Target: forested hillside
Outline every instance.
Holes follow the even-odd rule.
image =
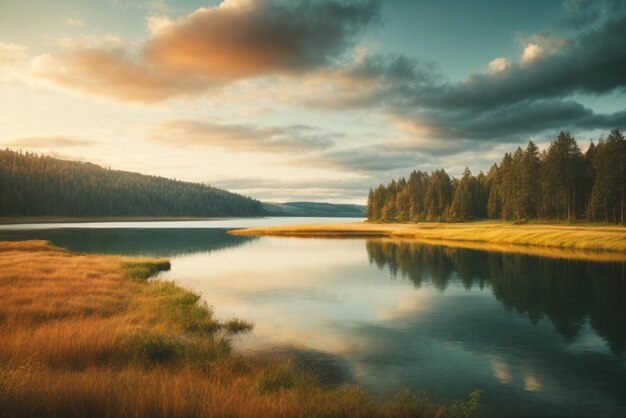
[[[453,179],[442,169],[431,172],[413,171],[408,179],[400,178],[370,191],[368,199],[367,216],[370,221],[462,221],[477,219],[525,220],[529,219],[562,220],[584,219],[609,223],[625,223],[626,141],[621,130],[615,129],[595,146],[592,142],[584,154],[568,132],[561,132],[558,137],[547,149],[541,153],[531,140],[525,150],[518,148],[513,154],[507,153],[499,164],[494,164],[486,174],[481,172],[475,177],[467,167],[461,179]]]
[[[268,216],[300,216],[323,217],[363,217],[365,214],[365,206],[353,204],[335,204],[316,202],[297,202],[275,203],[264,202],[263,204]]]
[[[260,202],[253,199],[201,184],[180,181],[105,168],[89,163],[66,161],[30,153],[21,153],[8,150],[0,151],[0,216],[203,216],[241,216],[264,215],[264,210]]]

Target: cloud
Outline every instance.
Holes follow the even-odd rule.
[[[560,25],[566,28],[580,29],[587,28],[596,24],[621,15],[626,14],[626,3],[622,0],[565,0],[563,4],[564,12],[564,17]]]
[[[522,65],[526,65],[534,61],[534,60],[556,54],[568,47],[569,41],[565,38],[551,34],[537,34],[524,38],[521,41],[524,47],[520,60]]]
[[[599,114],[575,101],[577,95],[623,94],[626,88],[626,51],[622,44],[626,36],[626,18],[622,17],[568,39],[554,35],[541,34],[525,38],[526,46],[519,62],[510,62],[501,58],[491,62],[488,71],[474,74],[459,82],[451,82],[445,79],[435,64],[399,56],[373,55],[353,62],[350,66],[318,75],[319,85],[314,84],[294,99],[309,106],[333,109],[377,109],[395,121],[402,121],[404,132],[419,140],[444,138],[452,141],[464,139],[487,140],[526,137],[557,126],[563,129],[570,127],[597,129],[605,129],[626,124],[623,112]]]
[[[414,152],[408,153],[404,150],[396,150],[390,149],[386,146],[375,146],[356,147],[348,149],[330,149],[294,159],[289,164],[299,167],[322,167],[340,171],[349,172],[366,173],[371,174],[379,172],[387,172],[415,167],[419,165],[424,165],[428,166],[428,158],[423,154]]]
[[[162,17],[152,24],[152,36],[143,48],[150,62],[176,72],[191,73],[201,72],[228,79],[237,79],[279,72],[298,72],[329,64],[355,42],[355,38],[377,15],[380,2],[301,1],[290,5],[286,2],[251,0],[227,0],[218,7],[201,9],[181,19],[172,21]]]
[[[534,60],[541,55],[543,50],[542,50],[541,46],[538,45],[533,43],[529,43],[524,49],[521,59],[521,62],[525,64],[530,62]]]
[[[626,112],[617,112],[609,114],[596,114],[590,109],[572,100],[561,100],[547,99],[515,102],[513,104],[484,109],[439,110],[417,113],[409,113],[405,116],[396,116],[397,119],[404,120],[405,126],[409,126],[413,123],[424,124],[429,124],[428,137],[435,139],[451,138],[456,139],[487,140],[502,140],[516,138],[521,139],[527,137],[529,133],[535,133],[553,129],[570,129],[577,128],[586,130],[601,129],[608,129],[618,126],[626,126]],[[457,148],[451,148],[450,152],[455,152]],[[430,149],[419,148],[425,151]]]
[[[59,53],[39,57],[36,74],[64,87],[127,101],[149,103],[179,96],[191,96],[240,80],[278,74],[300,74],[330,65],[340,58],[353,45],[364,30],[379,19],[380,0],[327,0],[291,2],[279,0],[226,0],[218,6],[203,8],[179,19],[152,16],[147,19],[151,36],[138,48],[70,47]]]
[[[95,95],[114,98],[125,101],[147,103],[160,101],[175,96],[196,94],[205,90],[208,86],[209,82],[202,77],[178,77],[154,67],[148,66],[120,47],[107,49],[84,47],[72,48],[69,53],[61,55],[42,55],[36,58],[33,63],[33,71],[35,75],[64,88]]]
[[[4,43],[0,42],[0,67],[5,66],[9,66],[17,64],[26,58],[27,54],[27,48],[24,46],[12,43]]]
[[[340,182],[324,178],[315,178],[294,180],[282,178],[249,178],[245,177],[216,180],[212,179],[211,184],[217,187],[255,197],[267,201],[321,200],[340,201],[352,200],[361,202],[367,197],[367,192],[377,181],[371,177],[353,178],[345,178]]]
[[[85,23],[79,18],[75,18],[72,17],[65,19],[65,23],[70,26],[77,27],[84,27],[85,25]]]
[[[497,73],[506,70],[509,65],[508,59],[500,57],[493,60],[489,63],[489,71],[492,73]]]
[[[42,148],[49,149],[54,148],[81,147],[90,146],[95,144],[91,141],[80,138],[61,136],[31,136],[29,137],[24,137],[8,141],[2,143],[6,146],[14,148]]]
[[[325,71],[321,71],[309,78],[307,83],[300,85],[298,89],[292,89],[291,100],[312,107],[341,110],[359,108],[380,108],[413,107],[417,96],[427,97],[441,94],[445,79],[435,62],[412,58],[399,54],[370,54],[356,59],[351,63]]]
[[[247,152],[291,153],[324,149],[333,145],[330,135],[322,133],[318,130],[309,126],[299,125],[280,127],[266,127],[251,125],[223,124],[180,119],[162,122],[153,126],[151,139],[163,143],[180,147],[221,148],[233,151]]]

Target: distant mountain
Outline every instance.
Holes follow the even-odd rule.
[[[297,202],[277,203],[263,202],[263,206],[268,216],[296,216],[319,217],[365,217],[365,205],[347,204],[336,204],[312,202]]]
[[[179,181],[166,178],[104,168],[94,164],[62,160],[30,153],[22,153],[9,150],[0,150],[0,216],[98,216],[193,217],[264,216],[265,211],[260,201],[202,184]]]

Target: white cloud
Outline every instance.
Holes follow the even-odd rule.
[[[522,40],[524,47],[521,58],[522,64],[530,63],[538,58],[555,54],[568,46],[568,41],[564,38],[550,34],[537,34]]]
[[[501,72],[505,70],[509,67],[509,63],[507,59],[505,58],[500,57],[493,60],[489,63],[489,72],[492,73],[497,73]]]
[[[541,55],[542,51],[542,47],[536,44],[531,43],[527,45],[526,46],[522,54],[521,61],[521,62],[525,64],[530,62],[534,60]]]

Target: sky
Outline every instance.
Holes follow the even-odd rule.
[[[480,0],[212,0],[0,0],[0,147],[42,153],[59,158],[91,162],[113,168],[209,184],[266,201],[312,201],[365,204],[368,189],[415,170],[430,171],[442,167],[456,177],[467,167],[477,174],[531,139],[544,149],[562,129],[570,131],[583,149],[615,128],[626,128],[626,0],[532,0],[522,1]]]

